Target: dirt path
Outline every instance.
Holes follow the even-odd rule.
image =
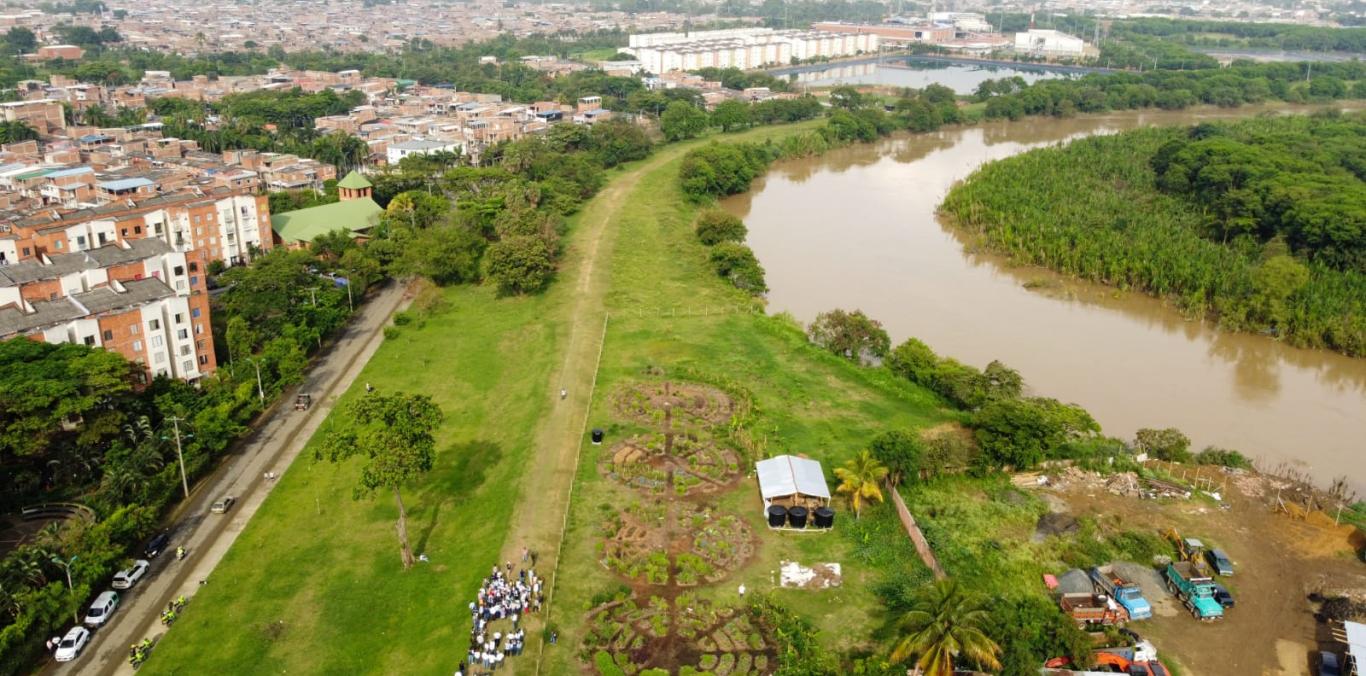
[[[347,389],[383,341],[382,330],[391,315],[406,302],[402,285],[391,284],[366,304],[348,328],[308,372],[302,390],[312,392],[315,404],[304,414],[293,411],[291,394],[287,393],[250,437],[210,475],[198,482],[170,519],[172,536],[170,547],[186,546],[189,559],[178,563],[170,552],[153,561],[151,575],[136,588],[122,594],[123,605],[111,625],[97,632],[78,660],[63,664],[49,663],[44,672],[62,674],[133,674],[127,662],[127,647],[145,637],[156,637],[166,630],[157,623],[160,612],[175,596],[182,595],[192,600],[200,581],[206,579],[275,485],[263,477],[266,471],[283,474],[331,409],[337,397]],[[228,515],[208,515],[208,505],[222,495],[236,495],[239,504]]]
[[[611,275],[608,266],[617,232],[609,225],[644,175],[677,156],[681,149],[670,148],[615,179],[587,207],[570,244],[571,256],[561,273],[566,281],[573,281],[555,291],[573,295],[563,306],[569,333],[563,360],[546,385],[546,396],[556,399],[550,413],[540,424],[530,465],[523,474],[520,496],[502,552],[503,561],[520,562],[524,547],[536,553],[537,573],[549,577],[547,605],[552,603],[560,543],[571,496],[578,455],[585,431],[607,319],[605,301]],[[540,628],[540,617],[528,625],[535,636]],[[530,671],[530,662],[517,665],[518,671]],[[568,391],[567,398],[559,399],[561,387]],[[542,617],[549,617],[548,606]],[[536,662],[538,668],[542,643]]]

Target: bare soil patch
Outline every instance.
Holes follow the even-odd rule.
[[[1201,538],[1207,546],[1223,548],[1235,563],[1235,575],[1218,580],[1231,591],[1237,602],[1220,622],[1203,623],[1193,618],[1164,590],[1152,589],[1155,573],[1140,575],[1130,569],[1127,576],[1138,579],[1155,611],[1154,619],[1132,623],[1131,628],[1153,641],[1165,661],[1171,659],[1195,675],[1299,673],[1291,665],[1308,665],[1310,651],[1332,648],[1314,615],[1318,605],[1309,597],[1324,589],[1366,589],[1366,567],[1355,559],[1360,530],[1336,525],[1319,512],[1300,519],[1274,508],[1278,480],[1236,472],[1228,478],[1221,505],[1199,498],[1137,498],[1126,480],[1111,486],[1108,478],[1075,476],[1059,485],[1030,487],[1051,503],[1065,504],[1071,515],[1119,520],[1133,527],[1147,527],[1159,532],[1175,527],[1184,536]]]

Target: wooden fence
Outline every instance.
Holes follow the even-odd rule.
[[[907,533],[911,539],[920,557],[926,566],[930,568],[937,580],[947,579],[947,575],[938,562],[931,548],[897,490],[888,483],[887,488],[892,495],[892,499],[899,517]]]

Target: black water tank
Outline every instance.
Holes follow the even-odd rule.
[[[788,510],[788,516],[790,525],[794,528],[805,528],[808,514],[808,511],[805,507],[795,506]]]
[[[593,444],[597,445],[601,444],[604,438],[604,431],[600,428],[594,428],[591,432],[591,438]]]
[[[815,527],[825,529],[832,528],[835,514],[834,510],[827,507],[820,507],[813,512],[814,522]]]
[[[780,505],[772,505],[767,509],[769,527],[778,528],[783,526],[787,517],[787,509]]]

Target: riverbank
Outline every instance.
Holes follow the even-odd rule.
[[[723,201],[724,208],[747,221],[750,244],[768,273],[770,311],[791,313],[803,322],[832,307],[860,308],[883,323],[895,341],[917,336],[942,354],[979,367],[997,359],[1020,371],[1035,393],[1075,402],[1089,410],[1109,434],[1129,439],[1139,427],[1176,426],[1191,437],[1197,449],[1207,445],[1239,449],[1265,466],[1307,473],[1323,486],[1341,474],[1358,474],[1352,485],[1362,492],[1354,441],[1360,422],[1353,412],[1366,409],[1366,363],[1328,352],[1295,348],[1265,337],[1227,332],[1188,318],[1157,300],[1057,275],[1042,268],[1020,266],[975,248],[937,218],[936,209],[951,186],[985,162],[1081,137],[1155,125],[1186,125],[1261,114],[1269,111],[1306,112],[1314,108],[1277,105],[1231,110],[1207,107],[1185,112],[1145,111],[1086,116],[1063,120],[1030,117],[1016,122],[995,121],[835,149],[819,157],[781,160],[747,193]],[[850,204],[859,204],[857,221],[850,221]]]

